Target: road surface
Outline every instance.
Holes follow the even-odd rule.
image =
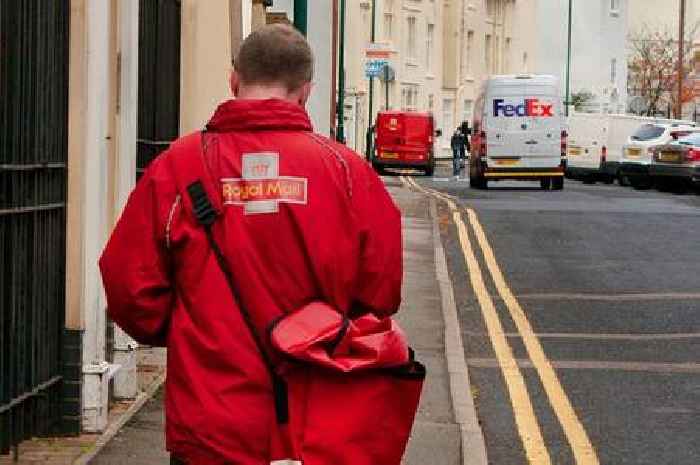
[[[448,166],[438,168],[435,178],[412,176],[403,179],[439,198],[439,218],[457,301],[478,414],[485,436],[490,463],[501,465],[527,464],[700,465],[700,194],[677,194],[567,181],[564,192],[540,191],[538,183],[494,182],[487,191],[471,190],[467,181],[450,179]]]

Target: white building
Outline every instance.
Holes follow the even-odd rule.
[[[657,0],[631,0],[629,3],[628,27],[630,34],[636,34],[642,32],[646,29],[656,32],[668,32],[676,39],[678,35],[679,29],[680,4],[678,0],[670,0],[661,2]],[[694,30],[696,39],[700,34],[698,27],[700,24],[700,0],[686,0],[686,33],[691,35]]]
[[[571,93],[589,92],[595,96],[590,109],[594,110],[617,112],[625,112],[627,96],[627,35],[628,0],[591,0],[584,2],[573,2],[572,20],[571,77]],[[565,93],[568,32],[568,0],[534,0],[530,3],[536,3],[535,22],[535,55],[527,69],[537,73],[551,74],[560,77],[563,97]]]

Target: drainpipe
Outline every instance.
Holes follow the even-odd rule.
[[[565,110],[565,114],[568,118],[569,114],[570,96],[570,79],[571,57],[572,29],[572,0],[569,0],[568,13],[568,40],[567,53],[566,76],[566,89]]]
[[[685,18],[686,0],[680,0],[679,15],[680,13],[679,24],[679,42],[678,61],[677,65],[678,69],[677,71],[678,75],[678,93],[676,110],[675,111],[677,119],[682,119],[683,113],[683,100],[682,102],[684,87],[684,51],[685,45],[684,41],[685,29]]]
[[[294,25],[302,34],[307,35],[308,21],[307,23],[308,13],[308,4],[307,0],[294,0]]]
[[[369,77],[369,99],[368,106],[369,108],[368,125],[366,137],[366,160],[371,160],[373,140],[371,130],[373,123],[373,103],[374,77]],[[371,22],[371,43],[375,44],[375,37],[376,29],[375,25],[376,21],[376,0],[372,0],[371,7],[372,11]]]
[[[340,17],[339,34],[340,38],[339,45],[338,71],[339,75],[338,80],[338,120],[336,136],[336,140],[342,143],[345,143],[344,125],[344,110],[345,88],[345,24],[346,0],[340,0]]]

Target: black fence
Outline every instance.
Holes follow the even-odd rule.
[[[139,87],[137,175],[142,174],[147,165],[177,137],[179,132],[180,90],[180,58],[181,4],[180,0],[140,0],[139,37]]]
[[[68,42],[69,0],[1,0],[0,8],[0,453],[6,454],[23,439],[56,433],[61,417],[61,337],[64,326],[65,252],[65,223],[68,95]]]

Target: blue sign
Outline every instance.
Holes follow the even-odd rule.
[[[385,65],[386,67],[389,63],[387,59],[368,59],[365,64],[365,74],[367,78],[377,78],[381,76]]]

